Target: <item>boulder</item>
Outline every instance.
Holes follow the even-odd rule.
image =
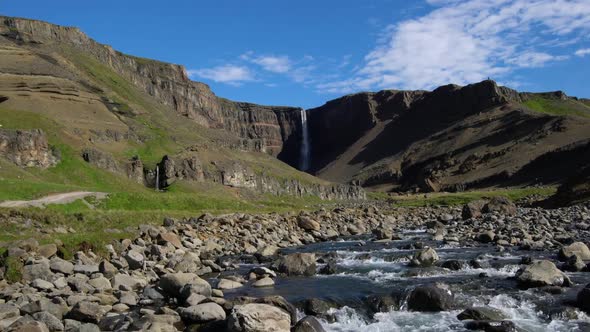
[[[312,316],[307,316],[302,319],[293,327],[291,331],[294,332],[325,332],[325,329],[324,329],[316,318]]]
[[[431,248],[426,248],[416,252],[410,262],[410,265],[418,267],[426,267],[431,266],[439,260],[439,256],[435,250]]]
[[[454,297],[450,290],[443,285],[431,285],[427,286],[419,286],[412,290],[408,298],[408,309],[413,311],[436,312],[449,310],[454,305]]]
[[[508,318],[503,312],[497,309],[490,307],[472,307],[474,308],[469,308],[458,314],[457,318],[460,320],[475,320],[496,321],[500,321]]]
[[[47,245],[43,245],[39,246],[38,250],[39,255],[43,256],[41,257],[49,258],[53,257],[57,252],[57,246],[54,244],[45,244]]]
[[[321,227],[319,223],[316,221],[307,216],[299,216],[298,219],[298,226],[303,229],[307,231],[319,231]]]
[[[567,276],[550,261],[546,260],[537,260],[517,272],[516,276],[519,286],[526,288],[549,286],[570,286],[571,282]]]
[[[169,244],[168,243],[174,246],[174,247],[178,249],[183,248],[182,244],[178,236],[174,233],[170,232],[165,232],[167,233],[163,233],[159,234],[158,244],[163,244]]]
[[[82,322],[93,323],[98,323],[104,314],[103,310],[99,304],[92,302],[82,301],[77,303],[76,303],[70,311],[66,316],[66,318],[71,319]]]
[[[184,320],[195,323],[204,323],[212,321],[222,321],[226,319],[226,314],[222,307],[215,303],[211,302],[209,303],[205,303],[199,304],[185,308],[179,308],[178,311],[180,315]]]
[[[50,313],[46,312],[38,312],[32,315],[32,316],[35,321],[41,322],[45,324],[51,332],[52,331],[64,331],[64,326],[60,319],[56,317]]]
[[[573,255],[578,256],[582,260],[590,260],[590,250],[587,245],[581,242],[575,242],[567,246],[562,247],[558,252],[558,256],[561,261],[568,261]]]
[[[289,314],[278,308],[267,304],[251,303],[250,304],[238,305],[234,307],[228,321],[228,332],[262,332],[266,331],[281,332],[290,332],[291,322],[291,318]]]
[[[211,296],[211,288],[210,284],[206,281],[202,279],[197,275],[192,273],[170,273],[163,276],[162,277],[159,282],[159,286],[168,296],[173,297],[179,297],[181,294],[181,289],[187,285],[191,285],[191,289],[193,289],[193,292],[197,292],[205,296]]]
[[[23,266],[22,279],[26,281],[31,281],[37,279],[41,279],[49,281],[53,278],[53,274],[50,269],[49,261],[44,260],[40,262]]]
[[[21,319],[12,324],[6,332],[50,332],[50,331],[47,325],[41,321],[37,321],[25,319]]]
[[[143,267],[144,259],[145,259],[143,255],[139,252],[133,249],[128,251],[126,255],[124,256],[129,265],[130,270],[131,269],[142,269]]]
[[[496,236],[494,232],[490,231],[485,231],[477,235],[477,241],[484,243],[488,243],[493,242]]]
[[[372,233],[375,237],[376,240],[389,240],[393,239],[393,235],[394,235],[392,230],[382,227],[375,229],[372,232]]]
[[[465,220],[473,218],[478,218],[482,216],[482,212],[483,208],[487,202],[484,200],[475,200],[464,205],[462,211],[462,218]]]
[[[301,275],[310,276],[316,274],[316,261],[315,254],[311,253],[294,253],[282,257],[275,263],[276,267],[279,272],[284,273],[291,276],[297,275]]]
[[[483,207],[482,212],[486,213],[490,213],[497,212],[503,215],[512,216],[516,215],[517,211],[516,205],[509,199],[505,197],[494,197]]]
[[[251,285],[254,287],[259,287],[257,288],[264,287],[270,287],[274,286],[275,283],[273,279],[269,277],[264,277],[264,278],[257,280]]]
[[[227,279],[220,279],[217,285],[217,288],[223,290],[233,289],[242,287],[243,285],[239,282]]]

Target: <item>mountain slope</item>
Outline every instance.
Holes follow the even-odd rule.
[[[491,80],[463,87],[451,85],[441,87],[431,92],[421,91],[383,91],[376,93],[363,93],[346,96],[327,103],[319,108],[307,110],[312,146],[312,172],[329,181],[357,182],[367,187],[386,190],[405,190],[416,188],[426,191],[452,190],[503,185],[524,185],[561,182],[574,170],[589,159],[582,154],[566,160],[555,158],[541,166],[540,159],[548,154],[565,151],[590,140],[590,107],[582,101],[567,97],[562,92],[539,94],[522,93],[497,85]],[[552,170],[553,166],[560,166],[558,175]]]
[[[214,95],[206,85],[189,80],[183,67],[122,54],[105,45],[97,43],[78,30],[33,20],[2,17],[0,23],[0,146],[5,146],[4,159],[0,158],[0,182],[11,186],[17,185],[24,190],[3,192],[0,198],[26,198],[60,190],[143,191],[148,188],[167,188],[200,193],[211,184],[220,186],[220,191],[230,196],[240,191],[301,196],[315,195],[325,198],[361,198],[364,194],[358,188],[336,185],[298,171],[274,157],[281,153],[288,158],[297,159],[300,134],[300,108],[265,106],[230,101]],[[29,168],[34,156],[55,155],[56,163]]]

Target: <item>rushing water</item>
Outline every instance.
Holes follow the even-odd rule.
[[[308,127],[306,110],[301,109],[300,114],[301,120],[302,134],[302,138],[300,154],[300,170],[305,171],[309,169],[310,159],[309,133]]]
[[[228,297],[244,295],[259,297],[279,294],[295,305],[306,299],[319,298],[338,304],[339,308],[331,309],[333,320],[320,319],[326,331],[365,331],[467,331],[463,322],[456,317],[465,308],[485,305],[501,310],[521,331],[589,331],[590,319],[587,315],[572,307],[564,312],[565,304],[572,301],[581,287],[590,282],[590,273],[568,273],[576,286],[559,295],[552,295],[536,289],[522,290],[517,288],[513,277],[519,268],[522,257],[545,258],[554,258],[554,253],[538,251],[513,251],[499,252],[489,246],[466,248],[444,246],[428,240],[424,233],[411,232],[404,235],[405,239],[383,243],[372,242],[361,238],[345,241],[318,243],[286,250],[284,252],[314,252],[319,257],[328,255],[337,261],[338,273],[334,275],[317,275],[313,277],[278,277],[273,288],[255,288],[248,286],[225,292]],[[457,310],[435,313],[425,313],[408,311],[403,304],[401,309],[370,315],[365,300],[368,295],[385,295],[401,291],[405,293],[417,286],[431,284],[441,282],[448,284],[455,295]],[[441,260],[455,259],[467,262],[474,259],[484,263],[482,268],[471,267],[467,264],[461,270],[453,271],[438,267],[421,268],[409,267],[407,263],[414,250],[406,249],[417,240],[436,248]],[[243,265],[240,272],[246,273],[253,265]]]

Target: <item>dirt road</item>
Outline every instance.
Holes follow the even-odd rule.
[[[94,196],[98,199],[102,199],[106,197],[108,193],[98,192],[93,192],[75,191],[77,192],[72,192],[56,194],[49,195],[35,200],[9,201],[0,202],[0,207],[42,207],[49,204],[65,204],[73,202],[79,199],[82,199],[90,196]]]

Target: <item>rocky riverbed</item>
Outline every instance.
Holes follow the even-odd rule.
[[[552,210],[518,207],[506,199],[493,199],[455,208],[403,208],[381,211],[372,206],[345,207],[294,214],[235,214],[219,216],[204,215],[186,220],[165,219],[162,226],[140,225],[137,237],[114,243],[108,247],[108,257],[99,257],[91,251],[77,252],[72,260],[62,259],[57,245],[39,245],[35,239],[20,241],[9,246],[3,261],[23,261],[21,282],[9,283],[3,279],[0,285],[0,331],[9,331],[400,331],[585,331],[590,329],[590,319],[584,311],[590,309],[590,271],[586,264],[590,259],[590,251],[585,243],[590,233],[590,204]]]

